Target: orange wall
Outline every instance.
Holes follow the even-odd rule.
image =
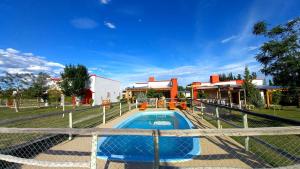
[[[219,75],[211,75],[210,78],[210,82],[212,83],[216,83],[220,81],[219,79]]]
[[[176,78],[172,78],[171,80],[172,84],[171,91],[170,90],[170,95],[171,99],[175,99],[177,97],[178,93],[178,83]]]
[[[156,79],[152,76],[148,78],[150,79],[147,81],[151,82],[154,82],[155,80]]]
[[[192,86],[193,94],[193,98],[196,99],[197,99],[198,95],[198,93],[197,86],[193,87]],[[192,85],[201,85],[201,82],[193,82]]]

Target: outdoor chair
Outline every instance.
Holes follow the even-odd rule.
[[[175,102],[171,101],[169,103],[169,109],[171,110],[175,110],[176,106]]]
[[[147,102],[144,102],[140,105],[139,110],[145,110],[147,107]]]
[[[186,110],[187,109],[187,105],[186,102],[180,102],[180,107],[182,110]]]

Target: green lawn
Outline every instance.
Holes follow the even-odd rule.
[[[268,109],[263,108],[261,109],[256,109],[253,111],[260,113],[272,115],[281,117],[295,120],[299,120],[300,122],[300,108],[298,108],[295,106],[283,106],[281,110]]]
[[[257,157],[273,166],[273,167],[284,166],[295,164],[295,162],[279,154],[265,145],[259,143],[250,137],[249,148],[251,152],[255,153],[256,157]],[[300,156],[299,146],[300,138],[298,135],[290,135],[288,136],[258,136],[257,138],[261,139],[267,143],[277,147],[295,156]],[[254,116],[252,115],[248,115],[248,123],[249,127],[270,127],[289,126],[289,124],[282,123],[278,121],[268,119]],[[231,111],[224,108],[220,108],[219,111],[220,118],[221,118],[239,127],[243,127],[243,117],[242,113],[235,111]],[[284,107],[284,110],[276,110],[278,116],[299,120],[299,109],[295,107]],[[273,110],[267,109],[256,109],[255,112],[264,113],[273,115]],[[206,115],[203,117],[217,128],[217,123],[216,119],[214,119]],[[245,141],[244,142],[245,137],[232,137],[241,144],[244,145]],[[236,127],[221,121],[222,128],[236,128]],[[212,111],[216,109],[212,108],[206,111]]]
[[[61,107],[55,108],[56,107],[51,107],[33,108],[28,108],[20,109],[20,111],[16,113],[14,108],[2,108],[1,106],[0,111],[0,121],[5,119],[9,119],[26,116],[33,115],[37,115],[52,112],[57,112],[62,111],[62,109]],[[70,106],[66,106],[65,109],[68,110],[73,108]]]
[[[0,126],[1,127],[6,127],[29,128],[69,128],[69,120],[67,112],[64,116],[62,114],[58,115],[54,115],[49,117],[39,118],[28,120],[20,121]],[[103,115],[102,108],[98,107],[90,107],[82,106],[75,108],[79,111],[74,112],[72,116],[73,118],[73,128],[87,128],[96,126],[102,123]],[[0,134],[0,149],[6,147],[23,143],[38,138],[44,135],[38,134]],[[45,108],[25,109],[17,113],[12,110],[14,109],[6,109],[0,113],[0,119],[7,119],[19,117],[25,117],[29,115],[36,115],[45,113],[56,112],[62,111],[62,109],[57,109],[54,107],[52,108]],[[115,103],[117,104],[112,104],[111,108],[106,110],[106,121],[108,121],[119,116],[120,111],[119,110],[119,103]],[[128,105],[123,103],[122,108],[122,113],[126,113],[128,110]],[[72,107],[66,107],[66,109],[72,109]]]

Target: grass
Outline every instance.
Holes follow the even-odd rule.
[[[0,127],[6,127],[29,128],[69,128],[69,119],[67,113],[63,115],[54,115],[49,117],[39,118],[28,120],[20,121],[8,124]],[[72,116],[73,118],[73,123],[77,122],[79,123],[73,124],[73,128],[85,128],[94,127],[102,123],[103,115],[102,108],[98,107],[91,108],[85,109],[89,107],[83,106],[85,107],[79,107],[77,108],[79,111],[74,112]],[[44,135],[41,134],[0,134],[0,149],[15,145],[21,144],[38,138]],[[28,109],[24,110],[17,113],[12,110],[8,109],[0,113],[0,118],[2,119],[4,118],[9,119],[19,117],[24,117],[30,115],[35,115],[52,112],[56,112],[63,111],[60,109],[52,108],[48,107],[50,108]],[[111,108],[106,110],[106,120],[108,121],[119,116],[120,111],[119,110],[119,103],[115,103],[117,104],[112,104]],[[128,105],[123,103],[122,108],[122,113],[128,112]],[[85,118],[87,120],[80,121]],[[69,106],[68,109],[72,109]]]
[[[259,158],[263,160],[274,167],[291,165],[296,163],[295,162],[279,154],[275,151],[271,149],[267,146],[257,142],[250,136],[249,146],[249,150],[255,154]],[[262,140],[267,143],[277,147],[295,156],[300,156],[299,145],[300,140],[300,136],[296,135],[290,135],[286,136],[261,136],[255,137]],[[272,127],[287,126],[290,124],[281,123],[281,122],[259,117],[254,116],[252,115],[248,115],[248,123],[249,127]],[[235,111],[231,111],[222,107],[219,111],[220,118],[221,118],[239,127],[243,127],[243,118],[242,113]],[[285,107],[280,113],[283,117],[287,118],[296,117],[300,112],[297,112],[298,108],[294,107]],[[217,127],[217,121],[207,116],[204,116],[205,119],[216,127]],[[244,138],[240,137],[232,137],[243,146],[245,143]],[[236,127],[221,121],[222,128],[234,128]],[[269,109],[260,109],[259,113],[271,113]],[[214,108],[210,108],[210,111],[215,109]]]
[[[16,113],[14,108],[0,108],[0,119],[2,120],[6,119],[10,119],[20,117],[32,115],[39,115],[51,112],[57,112],[62,111],[62,108],[60,107],[57,108],[53,107],[43,107],[39,108],[25,108],[19,110],[21,111],[17,112]],[[72,107],[70,106],[66,106],[65,109],[68,110],[72,109]]]
[[[299,108],[295,106],[282,106],[282,109],[278,110],[275,110],[271,108],[269,109],[262,108],[260,109],[255,109],[254,111],[259,113],[272,115],[281,117],[291,119],[300,121],[300,108]]]

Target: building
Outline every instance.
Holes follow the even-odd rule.
[[[101,105],[104,100],[108,100],[111,102],[117,102],[120,96],[120,89],[121,85],[119,81],[114,80],[99,76],[95,75],[90,75],[90,79],[89,80],[86,84],[86,88],[84,97],[79,101],[83,104],[91,104],[93,100],[93,105]],[[48,84],[51,90],[52,89],[61,90],[59,86],[59,82],[62,80],[59,78],[51,78]],[[75,98],[72,99],[75,101]]]
[[[218,100],[223,103],[234,104],[241,105],[247,103],[247,101],[245,95],[245,90],[242,88],[243,80],[238,80],[220,81],[219,79],[219,75],[215,74],[214,74],[210,76],[210,81],[208,82],[193,82],[192,85],[192,92],[193,98],[198,98],[203,97],[201,98],[209,99]],[[261,96],[265,103],[268,108],[272,102],[272,98],[271,93],[276,90],[280,90],[283,88],[276,86],[271,86],[263,85],[263,80],[261,79],[256,79],[252,80],[252,82],[260,91]]]
[[[136,98],[139,93],[143,93],[147,94],[147,92],[151,89],[155,90],[157,92],[162,93],[165,98],[169,98],[173,99],[177,98],[178,92],[178,85],[177,78],[172,78],[169,80],[155,80],[155,78],[150,76],[147,82],[138,83],[134,83],[131,87],[126,88],[125,97],[127,99],[129,99]]]
[[[93,99],[94,100],[93,105],[100,105],[105,100],[110,100],[110,102],[117,102],[120,96],[120,89],[121,85],[120,81],[114,80],[107,78],[102,77],[95,75],[91,75],[90,77],[90,81],[87,89],[85,98],[88,102],[88,100]]]

